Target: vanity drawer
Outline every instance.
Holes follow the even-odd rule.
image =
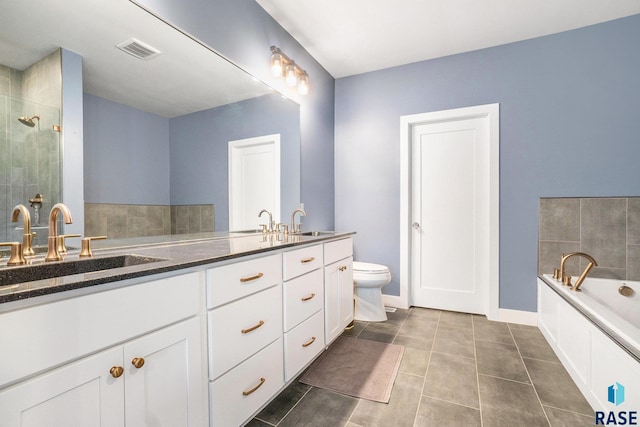
[[[251,416],[280,390],[284,384],[283,377],[283,356],[282,337],[234,369],[210,384],[210,423],[214,426],[239,426]]]
[[[207,307],[212,308],[243,297],[267,288],[282,281],[282,268],[281,255],[278,254],[235,263],[207,270]]]
[[[266,290],[210,311],[208,315],[209,347],[209,365],[210,379],[215,379],[282,335],[282,288],[279,284]]]
[[[317,246],[308,247],[283,253],[283,276],[285,281],[301,275],[321,267],[323,264],[323,250],[322,245],[315,245]]]
[[[301,322],[322,308],[324,301],[324,289],[323,270],[319,269],[294,279],[283,284],[284,304],[284,330],[287,331],[293,328]]]
[[[285,367],[285,381],[288,381],[294,377],[317,355],[325,348],[324,335],[324,311],[322,310],[317,313],[289,332],[284,335]]]
[[[344,239],[335,241],[324,244],[324,264],[327,265],[331,264],[337,261],[348,257],[353,254],[353,243],[351,238]]]

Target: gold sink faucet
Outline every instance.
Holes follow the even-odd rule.
[[[51,209],[49,217],[49,226],[48,249],[47,255],[45,259],[46,262],[53,261],[59,261],[63,259],[58,250],[58,246],[60,238],[58,234],[57,223],[59,213],[62,213],[65,224],[72,224],[72,219],[71,214],[68,208],[62,203],[57,203]]]
[[[295,214],[300,212],[301,216],[306,217],[306,212],[302,209],[298,208],[293,211],[291,217],[291,228],[290,232],[293,234],[299,234],[301,231],[301,223],[298,223],[296,229],[295,218]]]
[[[581,252],[574,252],[563,256],[561,261],[559,275],[564,284],[570,286],[571,284],[570,280],[570,276],[565,276],[564,271],[565,262],[570,258],[574,256],[580,256],[586,258],[589,262],[588,264],[571,289],[575,291],[578,291],[581,285],[587,276],[589,272],[593,267],[598,265],[595,259],[591,256],[585,253]]]
[[[18,222],[19,214],[22,213],[23,223],[23,238],[22,247],[24,256],[36,255],[32,247],[33,235],[31,229],[31,219],[29,211],[24,205],[20,204],[13,208],[12,217],[12,222]]]

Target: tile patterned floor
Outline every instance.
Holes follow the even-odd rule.
[[[388,404],[367,401],[294,382],[247,425],[251,427],[278,426],[358,427],[423,426],[480,426],[484,427],[515,426],[594,426],[594,413],[537,328],[528,326],[489,321],[483,316],[419,308],[388,313],[389,321],[382,323],[357,322],[354,328],[345,332],[346,336],[404,345],[406,352]]]

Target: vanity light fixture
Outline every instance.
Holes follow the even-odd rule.
[[[277,78],[284,76],[286,85],[293,87],[297,86],[299,95],[304,95],[308,94],[309,88],[309,77],[307,72],[300,67],[291,59],[275,46],[271,46],[271,65],[272,75]]]

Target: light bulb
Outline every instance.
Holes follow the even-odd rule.
[[[286,67],[285,80],[286,84],[289,86],[296,86],[297,82],[297,79],[295,69],[293,65],[289,65]]]
[[[279,53],[274,53],[271,57],[271,65],[272,75],[277,78],[282,76],[282,57]]]
[[[309,90],[308,83],[308,75],[305,73],[300,76],[300,77],[298,81],[298,93],[301,95],[307,95]]]

